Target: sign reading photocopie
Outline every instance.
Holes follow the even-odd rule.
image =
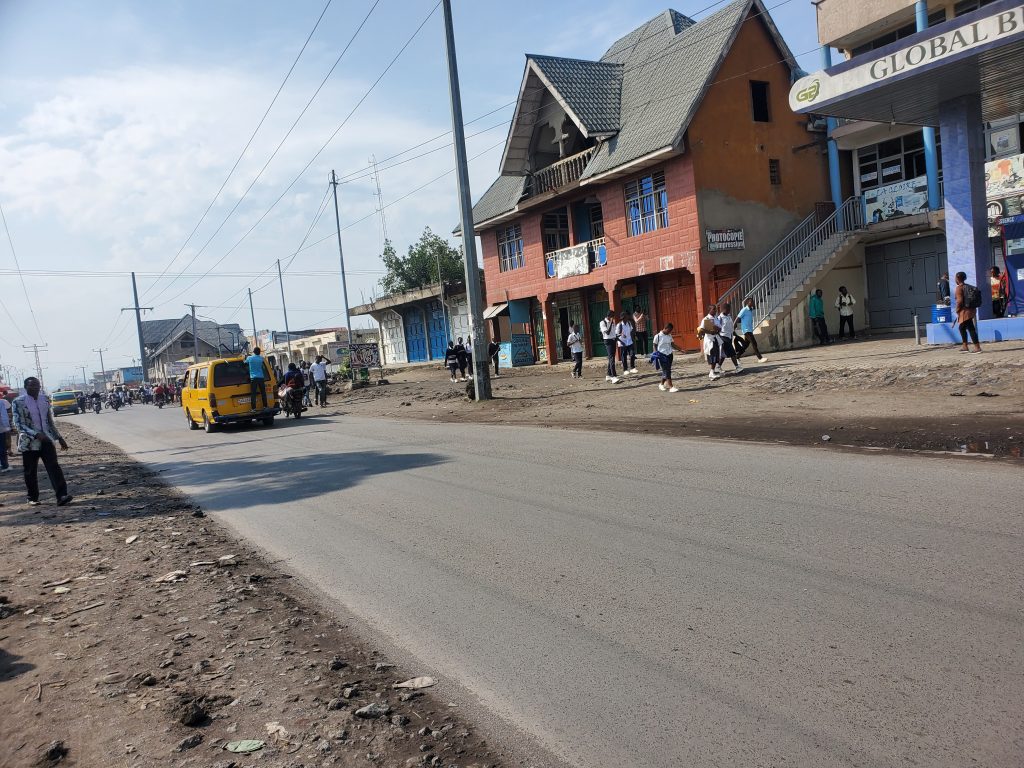
[[[881,57],[831,75],[823,71],[802,78],[793,85],[790,94],[790,105],[794,112],[813,112],[815,107],[832,100],[906,74],[941,61],[958,59],[981,47],[1009,40],[1024,34],[1024,6],[1019,6],[944,32]]]

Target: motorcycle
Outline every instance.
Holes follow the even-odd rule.
[[[108,404],[116,413],[120,409],[121,405],[120,398],[116,397],[112,397]]]
[[[101,400],[97,398],[97,399],[93,400],[93,406],[94,413],[99,414],[102,408],[102,404]]]
[[[159,409],[163,408],[165,404],[165,397],[163,394],[155,395],[155,403]]]
[[[285,387],[282,398],[283,402],[283,407],[286,417],[290,415],[297,419],[301,417],[301,413],[306,409],[303,406],[303,387]]]

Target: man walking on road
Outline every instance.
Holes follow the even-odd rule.
[[[329,361],[321,355],[318,355],[314,363],[310,365],[309,372],[312,377],[316,391],[317,404],[321,407],[327,406],[327,368]]]
[[[619,382],[616,369],[616,355],[617,351],[619,330],[617,321],[613,312],[609,310],[606,315],[605,319],[601,321],[599,326],[606,348],[607,358],[606,381],[610,382],[614,384]]]
[[[570,332],[565,342],[569,348],[573,361],[572,378],[577,379],[582,378],[583,344],[583,339],[578,324],[572,324]]]
[[[0,398],[0,472],[10,472],[9,462],[11,427],[11,406],[6,398]]]
[[[981,295],[978,288],[966,282],[967,277],[966,273],[961,271],[956,273],[955,303],[956,319],[960,326],[960,332],[962,340],[962,351],[968,352],[968,335],[974,344],[974,351],[981,353],[981,348],[976,323],[977,308],[981,306]]]
[[[747,348],[752,348],[759,362],[764,362],[768,359],[760,353],[754,334],[754,316],[755,302],[753,298],[749,297],[745,299],[743,307],[737,315],[736,320],[740,327],[740,331],[747,344]],[[742,357],[742,352],[736,356]]]
[[[30,505],[39,505],[39,492],[37,472],[39,460],[42,460],[55,493],[58,507],[72,502],[63,473],[58,461],[55,442],[65,451],[69,447],[57,428],[53,412],[48,399],[40,390],[41,386],[38,378],[30,377],[24,381],[25,392],[14,400],[13,407],[14,424],[19,433],[18,448],[23,457],[24,476]]]
[[[255,347],[252,354],[245,358],[245,362],[248,366],[249,370],[250,384],[250,407],[254,412],[256,408],[257,392],[262,398],[263,409],[269,408],[266,390],[265,371],[265,362],[259,347]]]

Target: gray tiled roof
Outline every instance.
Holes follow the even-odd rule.
[[[142,320],[142,330],[144,343],[148,346],[155,346],[159,344],[183,321],[180,317],[173,319],[151,320]]]
[[[626,56],[626,68],[623,80],[621,109],[622,125],[618,135],[601,144],[582,176],[587,178],[603,173],[655,151],[673,145],[696,111],[710,81],[727,52],[737,28],[749,9],[749,0],[739,0],[695,24],[686,27],[678,34],[663,14],[645,25],[646,35],[641,35],[631,53],[619,48],[616,56]]]
[[[211,321],[196,319],[196,335],[200,340],[213,347],[218,348],[218,343],[229,349],[233,341],[237,341],[241,339],[242,328],[237,324],[221,324]],[[155,321],[145,321],[154,324],[158,323],[171,324],[167,326],[153,326],[154,331],[164,328],[169,328],[165,334],[154,341],[150,341],[144,322],[143,333],[146,345],[152,348],[152,354],[159,355],[170,344],[176,341],[185,334],[191,334],[192,328],[191,315],[186,315],[177,320]],[[222,331],[218,337],[218,327]]]
[[[499,176],[476,203],[473,209],[473,216],[474,222],[480,222],[493,218],[513,209],[522,196],[526,180],[526,176]],[[461,225],[453,231],[457,234],[461,233]]]
[[[528,55],[529,60],[534,62],[565,102],[570,110],[584,126],[588,135],[617,132],[619,128],[619,114],[623,65],[610,62],[597,62],[548,56]]]
[[[747,15],[753,10],[768,27],[789,65],[795,69],[797,64],[760,0],[737,0],[698,22],[672,10],[665,11],[615,42],[598,62],[535,56],[531,57],[581,121],[597,125],[610,125],[613,112],[618,119],[617,133],[609,139],[600,142],[582,177],[592,178],[667,147],[676,147]],[[519,176],[500,176],[474,206],[474,221],[482,222],[513,210],[523,194],[525,179]],[[613,72],[620,74],[617,111],[609,103],[616,84]]]

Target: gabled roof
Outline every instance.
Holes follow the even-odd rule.
[[[517,107],[502,160],[502,175],[481,197],[474,208],[474,221],[478,224],[514,211],[525,189],[525,180],[509,176],[511,167],[521,174],[526,168],[525,159],[533,129],[541,99],[542,83],[560,102],[585,135],[597,136],[597,148],[580,178],[583,184],[657,153],[683,152],[682,138],[745,21],[765,24],[784,60],[795,74],[800,69],[760,0],[737,0],[697,23],[676,11],[666,10],[612,44],[599,62],[533,56],[529,57]],[[614,114],[619,122],[613,135],[598,135],[596,127],[609,128]],[[618,110],[608,103],[618,88]],[[537,88],[529,88],[531,77]]]
[[[142,320],[142,332],[144,344],[148,346],[156,346],[174,330],[183,320],[179,318],[174,319],[150,320]]]
[[[231,342],[240,340],[242,329],[238,324],[219,324],[213,321],[196,320],[196,335],[199,340],[210,346],[218,349],[222,346],[229,350]],[[143,334],[146,345],[153,348],[151,353],[154,357],[159,355],[169,346],[185,335],[192,335],[192,322],[191,315],[185,315],[181,319],[172,321],[146,321],[152,323],[172,323],[170,330],[155,342],[149,342],[144,322]],[[223,332],[218,336],[218,327]],[[224,334],[232,334],[234,339],[229,335]]]

